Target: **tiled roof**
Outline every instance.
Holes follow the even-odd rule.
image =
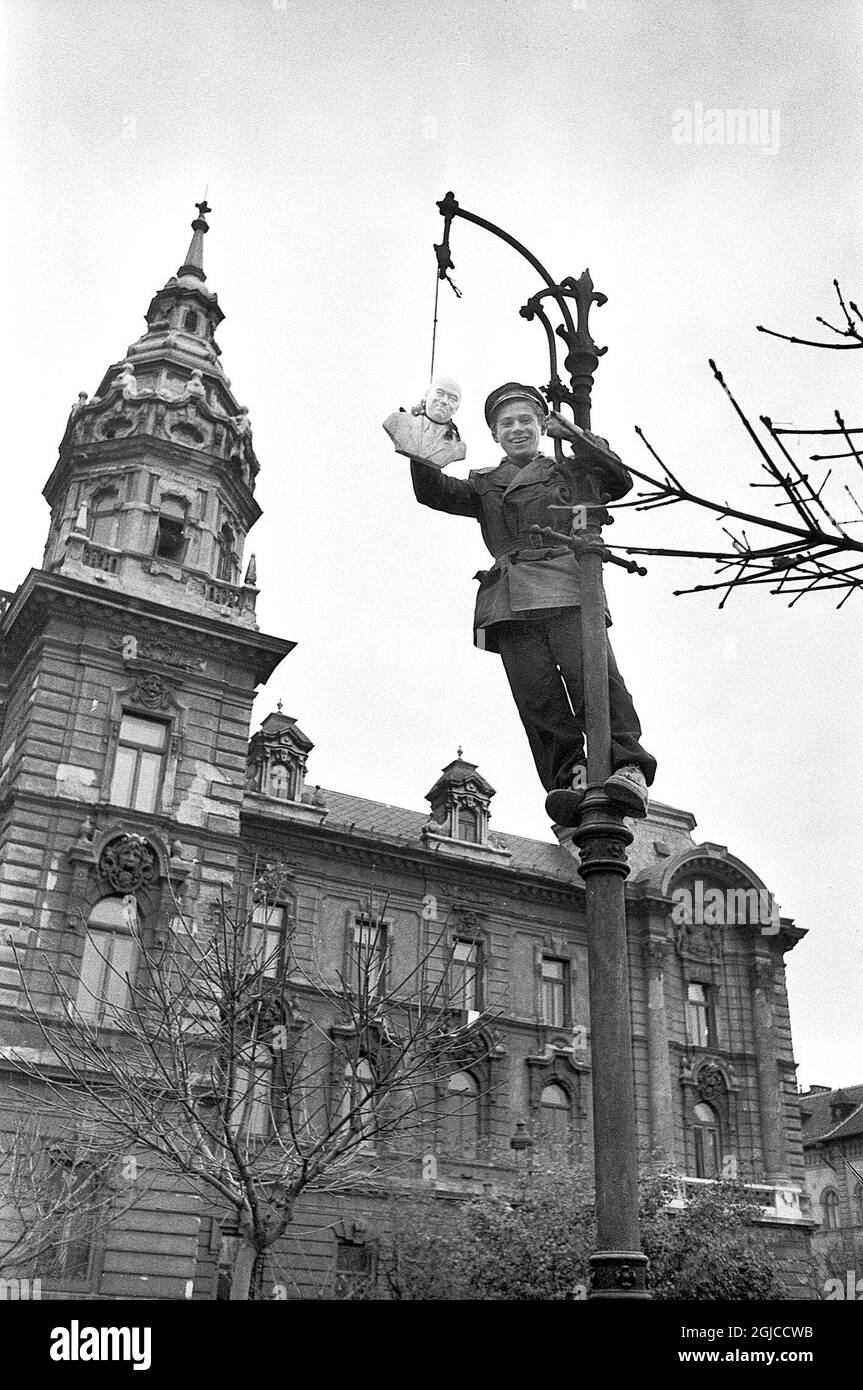
[[[806,1094],[800,1098],[802,1122],[802,1133],[804,1145],[826,1140],[834,1140],[863,1134],[863,1084],[837,1090]],[[846,1104],[853,1107],[844,1119],[838,1119],[831,1109]]]
[[[322,788],[321,792],[329,812],[325,825],[355,827],[357,831],[404,843],[421,843],[421,834],[429,819],[429,814]],[[655,846],[660,845],[675,853],[693,842],[688,827],[692,822],[688,815],[657,803],[647,821],[628,822],[635,835],[629,854],[633,875],[663,857]],[[516,871],[525,871],[567,882],[580,882],[576,858],[554,840],[540,841],[495,829],[491,832],[503,840],[513,857],[504,863]]]

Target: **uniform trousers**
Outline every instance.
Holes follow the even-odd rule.
[[[585,711],[580,608],[569,608],[552,617],[495,624],[495,637],[513,695],[528,738],[539,776],[546,791],[570,787],[574,768],[585,761]],[[649,786],[655,777],[656,761],[640,744],[641,726],[630,695],[608,644],[608,660],[612,763],[614,769],[630,763],[640,767]]]

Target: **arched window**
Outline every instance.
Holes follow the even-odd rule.
[[[459,1071],[449,1077],[442,1107],[440,1134],[444,1150],[465,1157],[475,1156],[479,1135],[479,1087],[475,1078],[468,1072]]]
[[[823,1193],[821,1198],[822,1218],[822,1226],[824,1230],[834,1231],[839,1229],[839,1199],[836,1190],[828,1187]]]
[[[185,313],[184,322],[184,326],[185,330],[191,333],[196,333],[198,329],[198,316],[196,312],[190,310]]]
[[[477,809],[460,806],[458,812],[458,833],[457,838],[465,842],[475,844],[479,842],[480,819]]]
[[[217,538],[217,546],[218,550],[216,578],[227,583],[235,583],[238,577],[239,567],[239,560],[236,548],[236,539],[234,531],[226,521],[222,526]]]
[[[370,1139],[374,1133],[375,1127],[374,1104],[374,1075],[371,1065],[366,1057],[362,1057],[357,1061],[349,1060],[343,1071],[343,1091],[340,1109],[340,1118],[348,1120],[351,1129]]]
[[[543,1088],[540,1097],[540,1121],[544,1137],[558,1143],[567,1143],[571,1136],[571,1110],[569,1098],[564,1088],[559,1083],[550,1083]]]
[[[102,488],[94,495],[89,505],[90,525],[89,532],[90,540],[94,545],[115,547],[117,543],[119,523],[118,494],[115,488]]]
[[[694,1138],[696,1177],[714,1179],[720,1176],[719,1120],[716,1113],[712,1107],[704,1102],[699,1102],[694,1107],[693,1140]]]
[[[83,1020],[95,1024],[122,1025],[124,1015],[129,1010],[139,951],[135,933],[138,929],[138,911],[134,896],[104,898],[96,904],[89,917],[77,997],[77,1009]]]

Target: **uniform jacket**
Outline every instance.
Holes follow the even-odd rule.
[[[579,562],[569,548],[535,543],[529,532],[534,523],[567,533],[570,521],[565,511],[550,509],[562,480],[553,460],[540,454],[521,469],[505,458],[497,467],[472,471],[466,480],[447,476],[432,466],[413,460],[411,466],[414,491],[418,501],[437,510],[476,518],[480,523],[483,539],[496,561],[492,568],[475,576],[480,582],[474,617],[474,642],[480,649],[498,651],[495,629],[502,622],[540,619],[581,605]]]

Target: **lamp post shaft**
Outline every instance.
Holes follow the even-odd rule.
[[[590,505],[588,526],[580,534],[581,621],[586,723],[588,790],[573,841],[578,846],[586,893],[597,1236],[597,1249],[591,1260],[591,1298],[645,1298],[646,1257],[639,1250],[637,1139],[633,1070],[625,886],[628,869],[626,849],[633,838],[618,807],[608,797],[603,786],[612,772],[608,660],[602,564],[602,538],[597,479],[588,475],[580,501]]]

